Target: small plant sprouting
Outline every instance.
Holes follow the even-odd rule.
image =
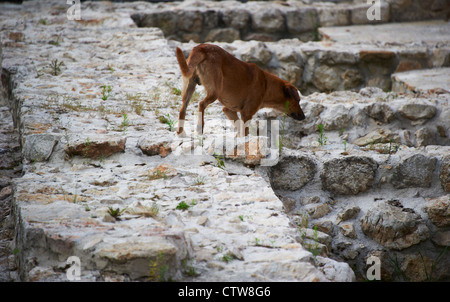
[[[212,155],[215,157],[216,161],[216,166],[220,168],[221,169],[225,169],[225,165],[224,158],[223,154],[222,156],[215,153]]]
[[[163,257],[162,252],[159,252],[159,253],[155,260],[150,260],[149,267],[149,275],[148,280],[151,281],[160,281],[158,282],[170,281],[170,277],[169,276],[169,281],[166,276],[168,272],[168,265],[163,265]]]
[[[176,95],[178,96],[182,94],[182,91],[180,89],[173,87],[172,90],[172,94]]]
[[[318,231],[317,226],[314,226],[314,244],[311,250],[310,250],[313,255],[313,256],[316,261],[317,254],[318,256],[320,252],[319,248],[318,237]]]
[[[58,59],[53,59],[50,65],[50,66],[52,70],[52,74],[55,76],[59,75],[61,73],[61,69],[60,67],[65,64],[64,63],[63,61],[59,61],[58,63]]]
[[[179,203],[176,207],[177,210],[183,210],[183,211],[188,209],[191,206],[187,204],[187,203],[183,201]]]
[[[160,117],[160,121],[167,124],[169,126],[169,130],[172,131],[176,130],[175,129],[175,125],[177,124],[177,121],[172,119],[172,118],[169,113],[161,118]]]
[[[109,214],[117,220],[120,220],[120,217],[126,209],[125,207],[124,209],[120,210],[120,208],[113,209],[115,208],[111,207],[108,207],[108,214]]]
[[[149,180],[154,180],[164,178],[162,179],[166,179],[168,178],[167,173],[158,169],[157,169],[153,171],[151,175],[149,175]]]
[[[319,134],[318,141],[321,146],[324,146],[327,142],[327,138],[324,134],[324,126],[323,124],[319,124],[318,127]]]
[[[102,90],[102,100],[106,101],[110,95],[110,94],[112,90],[111,86],[103,85],[101,86]]]
[[[123,116],[122,125],[121,123],[122,131],[125,132],[126,132],[127,128],[129,125],[129,123],[128,118],[126,113],[124,113]]]
[[[198,177],[197,175],[196,181],[195,179],[194,185],[204,185],[205,183],[205,176],[203,176],[199,175]]]
[[[191,277],[194,277],[199,275],[199,273],[198,273],[193,265],[193,260],[190,261],[190,264],[189,264],[187,259],[184,259],[183,261],[184,269],[184,273]]]

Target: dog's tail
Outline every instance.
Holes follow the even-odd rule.
[[[194,48],[189,57],[187,62],[181,49],[177,47],[176,50],[176,55],[180,68],[182,75],[187,78],[191,78],[198,64],[202,62],[205,58],[205,54],[201,51],[199,51]]]

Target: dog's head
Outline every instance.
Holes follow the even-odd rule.
[[[305,116],[300,106],[300,97],[297,88],[292,85],[288,83],[286,83],[283,88],[285,98],[284,101],[284,107],[283,112],[289,116],[296,120],[304,120]]]

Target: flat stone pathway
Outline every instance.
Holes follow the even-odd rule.
[[[337,27],[323,27],[318,30],[323,35],[325,39],[337,42],[350,44],[365,43],[373,43],[381,41],[387,44],[400,44],[411,43],[420,41],[429,44],[434,44],[442,42],[448,42],[450,39],[450,23],[442,20],[434,20],[430,21],[426,21],[402,23],[394,23],[375,25],[357,25]]]

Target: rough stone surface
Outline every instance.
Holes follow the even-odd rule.
[[[92,139],[87,138],[83,140],[81,139],[76,139],[70,142],[66,145],[65,150],[66,154],[70,156],[74,156],[76,155],[95,159],[108,157],[116,153],[125,151],[126,138],[120,138],[96,137]]]
[[[436,114],[436,110],[435,106],[427,104],[421,103],[416,103],[414,104],[406,104],[402,106],[399,110],[400,113],[406,118],[414,121],[433,118]]]
[[[446,195],[436,198],[431,198],[427,199],[426,208],[429,217],[434,224],[439,227],[446,227],[450,226],[450,195]]]
[[[368,190],[372,187],[375,176],[375,172],[377,168],[377,164],[373,159],[366,157],[354,157],[347,157],[331,160],[324,163],[324,168],[321,174],[322,185],[325,190],[329,190],[335,194],[346,195],[355,195],[361,192],[364,192]]]
[[[380,121],[384,123],[388,123],[392,122],[395,118],[395,114],[394,112],[388,104],[380,103],[375,103],[364,107],[364,112],[372,118],[378,121]]]
[[[444,157],[442,161],[441,168],[439,176],[441,184],[442,187],[445,192],[450,192],[450,155],[448,155]]]
[[[393,168],[392,184],[396,188],[419,187],[429,187],[431,183],[433,172],[436,166],[437,159],[433,157],[428,157],[422,154],[416,154],[406,159],[400,164]]]
[[[383,202],[372,209],[368,211],[361,221],[361,228],[364,233],[384,246],[391,249],[401,250],[416,244],[429,237],[429,229],[419,215],[413,212],[408,211],[400,207],[393,206]]]
[[[314,176],[317,170],[315,162],[310,158],[306,156],[299,157],[286,157],[280,160],[278,164],[272,168],[272,186],[277,189],[292,190],[297,190],[301,188],[307,184]]]
[[[50,157],[52,153],[54,148],[58,141],[58,138],[53,135],[49,134],[34,134],[36,135],[31,135],[26,138],[24,146],[24,158],[28,160],[33,162],[42,161],[47,161]]]

